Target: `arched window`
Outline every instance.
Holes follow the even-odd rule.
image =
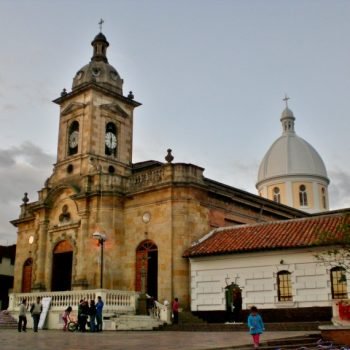
[[[299,198],[300,206],[306,206],[308,205],[308,201],[306,188],[305,185],[300,185],[299,188]]]
[[[280,191],[279,187],[274,187],[273,190],[273,200],[278,203],[280,203]]]
[[[323,209],[327,209],[327,205],[326,192],[324,186],[321,191],[322,193],[322,201]]]
[[[345,269],[341,267],[335,267],[331,269],[330,273],[331,285],[332,299],[346,299],[348,298],[347,287],[347,281],[346,276]]]
[[[287,271],[279,271],[277,275],[278,298],[278,301],[292,301],[293,299],[292,294],[291,273]]]
[[[105,135],[105,154],[108,155],[116,157],[117,151],[118,140],[117,139],[117,129],[115,124],[111,122],[110,122],[106,124]]]
[[[70,124],[68,138],[68,155],[73,155],[77,153],[78,153],[79,133],[79,122],[75,120]]]

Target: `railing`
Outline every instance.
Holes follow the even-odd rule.
[[[155,300],[154,303],[154,307],[153,307],[151,316],[159,320],[169,324],[171,323],[171,311],[169,305],[169,304],[164,305]]]
[[[97,289],[95,290],[67,291],[59,292],[45,292],[23,293],[11,293],[9,296],[9,311],[17,311],[21,302],[24,298],[27,299],[27,306],[35,302],[37,297],[43,298],[44,297],[51,297],[51,303],[50,310],[54,311],[59,310],[63,310],[69,306],[73,306],[73,310],[78,305],[81,299],[88,300],[96,300],[99,295],[104,302],[104,312],[117,312],[135,312],[138,293],[126,291],[112,290]]]

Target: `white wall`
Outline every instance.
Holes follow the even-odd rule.
[[[274,252],[261,252],[192,258],[190,259],[191,273],[191,311],[226,310],[225,293],[226,280],[229,285],[235,281],[242,289],[243,309],[255,305],[260,308],[287,308],[322,306],[331,306],[331,288],[329,268],[318,263],[314,256],[316,250],[306,249],[298,250],[282,250]],[[282,270],[290,271],[293,291],[293,302],[279,302],[277,295],[277,273]],[[346,276],[348,281],[350,276]]]

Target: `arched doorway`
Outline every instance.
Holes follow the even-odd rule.
[[[53,251],[52,268],[52,278],[51,291],[64,291],[71,290],[72,269],[73,251],[72,246],[69,241],[65,240],[58,243],[55,247]]]
[[[158,249],[156,245],[153,241],[149,240],[145,240],[138,245],[136,252],[136,276],[135,291],[142,291],[143,282],[146,293],[155,299],[157,299],[158,283]]]
[[[24,262],[22,276],[22,293],[26,293],[31,292],[32,274],[33,259],[29,258]]]

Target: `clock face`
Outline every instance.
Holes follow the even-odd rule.
[[[149,223],[151,219],[151,214],[149,212],[145,212],[142,217],[143,222],[145,223]]]
[[[72,148],[76,148],[78,144],[79,134],[79,132],[78,131],[74,131],[70,134],[69,139],[69,147]]]
[[[110,149],[115,149],[117,145],[117,139],[113,132],[107,132],[105,136],[105,145]]]

